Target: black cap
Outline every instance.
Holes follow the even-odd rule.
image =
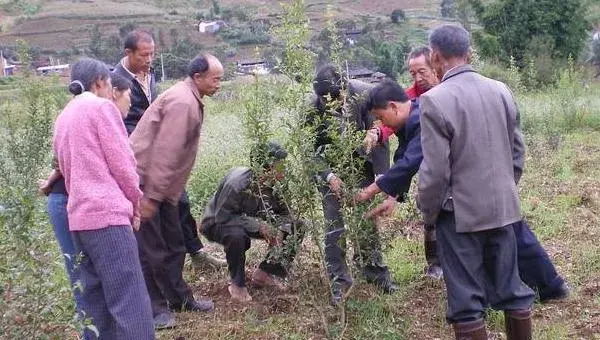
[[[270,166],[276,161],[284,159],[287,157],[287,152],[280,144],[273,142],[269,141],[266,145],[259,146],[255,146],[250,153],[250,158],[252,165],[259,165],[264,168],[268,168]]]

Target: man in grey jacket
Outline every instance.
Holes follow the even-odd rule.
[[[255,285],[272,287],[281,290],[286,288],[277,278],[285,278],[288,270],[302,242],[303,232],[300,222],[292,220],[288,207],[277,193],[276,184],[283,179],[283,160],[288,154],[279,144],[269,143],[261,150],[257,149],[251,157],[255,165],[252,169],[245,167],[233,168],[220,183],[218,189],[206,207],[201,225],[201,231],[209,240],[223,245],[231,279],[228,289],[233,300],[242,303],[252,301],[245,284],[245,252],[251,247],[251,239],[263,239],[269,244],[270,248],[266,258],[252,275],[252,280]]]
[[[521,280],[518,273],[516,240],[513,225],[521,220],[520,206],[516,183],[523,169],[523,141],[519,126],[517,107],[510,91],[504,84],[481,76],[467,63],[471,52],[470,34],[460,26],[444,25],[435,29],[428,38],[432,52],[431,61],[438,75],[443,75],[441,84],[421,96],[421,133],[423,160],[419,173],[418,201],[425,223],[435,224],[441,261],[448,293],[447,320],[453,325],[457,339],[487,339],[483,316],[487,306],[505,311],[507,339],[531,339],[531,308],[535,294]]]

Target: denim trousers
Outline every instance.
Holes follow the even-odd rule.
[[[75,301],[75,306],[78,313],[80,313],[82,305],[80,289],[75,286],[80,277],[79,270],[76,265],[78,252],[72,240],[68,222],[67,207],[68,195],[59,193],[50,193],[48,197],[48,206],[47,206],[51,224],[52,224],[55,237],[58,242],[64,261],[66,270],[70,281]]]

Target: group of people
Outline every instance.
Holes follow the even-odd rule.
[[[189,63],[187,77],[158,96],[151,66],[155,46],[151,34],[136,29],[125,40],[125,57],[113,70],[98,60],[81,59],[73,66],[69,91],[75,95],[56,120],[53,143],[55,167],[40,189],[49,196],[49,212],[72,284],[79,280],[83,290],[74,289],[77,310],[82,318],[90,318],[103,339],[154,339],[154,330],[175,327],[174,311],[208,312],[214,308],[212,300],[195,298],[182,273],[186,252],[197,266],[227,267],[230,275],[229,292],[233,301],[244,303],[252,299],[246,287],[245,254],[254,238],[267,241],[270,251],[250,277],[254,285],[285,291],[285,279],[305,233],[304,222],[294,217],[274,185],[284,179],[286,150],[272,141],[250,152],[250,166],[231,169],[220,183],[198,225],[190,212],[185,186],[195,162],[204,116],[203,98],[219,91],[224,66],[211,54],[200,54]],[[447,321],[453,325],[457,339],[487,339],[484,317],[487,307],[505,311],[507,339],[531,339],[531,307],[537,290],[541,301],[565,298],[570,291],[520,213],[517,185],[524,166],[524,148],[517,107],[509,89],[504,84],[481,76],[469,64],[471,45],[469,33],[457,26],[443,24],[430,34],[428,47],[413,50],[406,61],[415,84],[406,90],[391,79],[376,85],[346,79],[334,65],[320,66],[314,80],[314,95],[306,122],[316,131],[314,162],[318,162],[315,184],[322,196],[325,225],[325,262],[331,281],[331,303],[340,303],[353,282],[345,260],[345,224],[341,195],[345,178],[334,170],[345,166],[327,153],[339,121],[350,121],[353,127],[366,133],[365,141],[354,152],[362,160],[360,190],[354,200],[364,203],[383,191],[387,198],[365,216],[366,227],[354,248],[363,277],[386,293],[394,293],[398,288],[383,260],[376,219],[392,212],[397,203],[405,200],[414,176],[419,173],[417,202],[425,221],[426,276],[445,281],[448,294]],[[204,252],[197,232],[224,247],[225,262]],[[391,167],[387,140],[394,134],[399,139]],[[85,338],[99,337],[87,328]]]

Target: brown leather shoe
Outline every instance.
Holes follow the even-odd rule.
[[[507,340],[532,340],[531,310],[520,310],[516,311],[504,311],[505,319],[505,326],[506,330]]]
[[[487,340],[487,333],[485,323],[483,319],[468,322],[452,324],[455,332],[455,340]]]

